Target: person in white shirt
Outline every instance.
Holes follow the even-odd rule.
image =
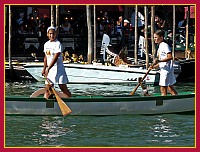
[[[138,11],[138,18],[137,23],[138,21],[137,34],[138,34],[137,39],[138,53],[140,54],[137,54],[141,56],[139,57],[143,57],[143,47],[142,49],[144,42],[144,27],[145,21],[143,20],[145,20],[143,15],[142,13]],[[135,10],[134,10],[131,16],[131,23],[133,35],[135,36]]]
[[[58,84],[60,88],[63,93],[64,97],[71,97],[71,94],[67,87],[68,79],[63,63],[62,54],[62,46],[60,42],[60,41],[57,40],[57,32],[55,27],[49,27],[47,30],[47,35],[49,39],[44,45],[44,54],[45,52],[44,59],[44,67],[42,71],[42,75],[47,77],[51,83],[52,85],[56,83]],[[51,86],[48,85],[47,81],[45,81],[46,86],[46,90],[44,96],[45,98],[49,98],[50,94],[49,89]]]
[[[154,34],[154,41],[159,45],[157,53],[157,57],[154,61],[155,66],[151,66],[151,68],[160,68],[160,80],[159,82],[161,94],[163,96],[167,95],[167,89],[171,94],[172,95],[177,95],[177,93],[173,86],[176,82],[176,79],[174,75],[173,62],[172,58],[173,59],[171,50],[168,44],[164,42],[164,31],[160,30],[157,30]]]
[[[70,34],[72,31],[71,25],[67,19],[62,26],[61,31],[62,31],[67,34]]]
[[[139,28],[144,26],[145,22],[144,21],[144,17],[142,13],[140,12],[138,12],[138,26]],[[135,12],[134,10],[131,16],[131,23],[132,27],[135,27]]]

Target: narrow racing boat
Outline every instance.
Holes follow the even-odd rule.
[[[183,92],[175,96],[168,95],[166,96],[160,96],[160,94],[154,94],[150,96],[141,96],[137,95],[131,96],[130,95],[126,96],[75,96],[70,98],[62,99],[69,107],[72,111],[71,115],[112,115],[135,114],[156,114],[173,113],[186,112],[190,112],[195,110],[195,93],[189,92]],[[34,98],[18,96],[7,96],[5,99],[5,114],[8,115],[62,115],[60,108],[56,99],[45,99],[42,97],[34,97]]]

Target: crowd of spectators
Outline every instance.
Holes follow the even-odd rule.
[[[120,12],[116,13],[107,12],[107,11],[98,12],[96,22],[97,20],[97,38],[102,39],[103,34],[105,33],[112,37],[116,37],[120,46],[124,43],[129,43],[128,40],[130,37],[134,38],[135,26],[135,13],[134,8],[132,12],[126,19],[122,16]],[[40,17],[37,10],[32,10],[34,11],[27,16],[29,17],[25,16],[23,12],[18,14],[18,16],[15,20],[16,24],[15,31],[18,35],[26,37],[30,36],[31,37],[36,37],[42,39],[46,38],[46,30],[51,24],[49,16],[43,13],[43,17]],[[72,16],[65,16],[61,15],[59,20],[61,25],[58,26],[59,30],[59,37],[73,37],[76,35],[83,37],[87,37],[87,24],[86,13],[80,12],[82,13],[74,15],[70,14]],[[158,12],[155,16],[155,27],[154,25],[155,30],[159,29],[168,30],[169,26],[168,18],[161,15]],[[138,11],[138,43],[140,36],[144,36],[144,15],[143,11]],[[184,27],[185,23],[184,17],[176,26],[179,27]],[[122,43],[122,36],[124,41]],[[149,26],[150,24],[148,19]],[[133,43],[133,40],[130,41]],[[150,17],[150,12],[149,15]]]

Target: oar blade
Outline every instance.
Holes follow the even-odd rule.
[[[134,95],[134,94],[139,86],[140,85],[139,83],[129,95]]]
[[[138,84],[134,89],[129,95],[134,95],[134,94],[139,86],[140,85],[140,81]],[[148,70],[141,80],[142,82],[144,80],[151,70],[151,68],[148,69]],[[153,65],[154,65],[154,64],[153,63]]]
[[[71,110],[62,100],[62,102],[58,102],[60,109],[63,115],[64,116],[68,115],[73,112]]]
[[[55,96],[61,111],[63,115],[64,116],[65,116],[71,113],[72,111],[71,110],[59,96],[53,87],[52,86],[52,90]],[[46,76],[45,77],[46,79],[49,85],[50,85],[50,82]]]
[[[56,99],[60,108],[61,112],[62,112],[63,116],[65,116],[71,113],[72,111],[71,110],[65,103],[58,95],[56,95]]]

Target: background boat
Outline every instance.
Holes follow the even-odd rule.
[[[130,64],[129,64],[122,59],[119,55],[109,50],[108,46],[110,46],[110,37],[106,34],[103,35],[101,50],[102,50],[103,58],[103,63],[98,63],[94,62],[93,64],[80,64],[72,63],[64,64],[69,80],[69,83],[124,83],[137,83],[139,77],[143,77],[146,74],[147,70],[145,60],[141,61],[144,64],[138,64],[136,65],[133,58],[127,57],[127,59]],[[39,81],[43,81],[44,77],[40,74],[43,68],[43,63],[39,63],[35,62],[36,63],[28,63],[24,65],[25,69],[37,80]],[[159,80],[159,71],[157,70],[151,70],[145,79],[145,83],[150,84],[158,84]],[[181,70],[179,62],[174,62],[174,66],[176,78],[180,74]],[[113,64],[115,66],[110,66]]]
[[[101,64],[95,63],[97,64],[75,64],[71,63],[73,64],[64,64],[69,80],[69,83],[93,83],[91,84],[100,83],[138,83],[138,77],[142,77],[146,74],[147,70],[142,67],[133,67],[123,66],[123,65],[118,67],[114,66],[106,66]],[[36,80],[40,81],[44,81],[44,78],[41,74],[42,69],[43,67],[43,63],[29,63],[23,66]],[[159,75],[158,71],[156,71],[152,70],[148,75],[144,81],[148,84],[156,84],[159,80]]]

